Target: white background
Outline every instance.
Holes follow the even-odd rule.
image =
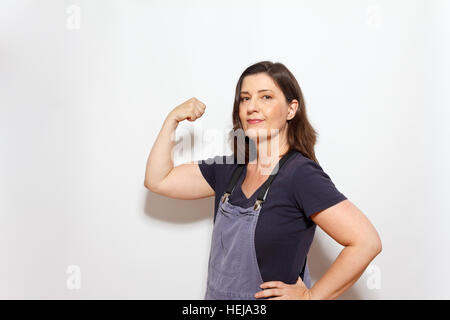
[[[231,113],[236,82],[245,67],[262,60],[284,63],[295,75],[305,95],[308,115],[319,136],[315,155],[338,188],[369,217],[382,238],[383,250],[354,286],[344,293],[340,299],[450,299],[450,258],[449,151],[450,0],[343,1],[129,1],[2,1],[0,18],[0,299],[204,299],[214,204],[213,198],[189,201],[166,198],[146,190],[143,185],[146,159],[168,112],[192,96],[206,103],[206,113],[195,123],[182,122],[177,130],[216,129],[224,133],[231,127]],[[343,248],[318,227],[309,257],[313,283],[320,278]],[[231,153],[216,139],[187,156],[176,154],[176,165],[184,161]],[[72,275],[66,272],[71,265],[79,266],[81,288],[67,287]],[[73,5],[81,9],[79,29],[74,21]],[[382,285],[378,288],[369,285],[374,278]]]

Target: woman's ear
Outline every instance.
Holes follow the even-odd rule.
[[[293,99],[288,106],[288,113],[287,120],[291,120],[295,115],[297,111],[298,107],[298,101],[295,99]]]

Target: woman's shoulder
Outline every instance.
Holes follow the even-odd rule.
[[[216,156],[212,156],[205,159],[198,160],[198,164],[207,165],[211,165],[215,166],[220,165],[237,165],[237,163],[234,159],[234,155],[214,155]]]
[[[301,152],[297,151],[293,154],[292,161],[289,161],[289,165],[292,169],[292,171],[299,172],[307,171],[313,169],[318,169],[322,170],[322,168],[318,163],[302,154]]]
[[[322,166],[315,161],[305,156],[299,152],[296,152],[296,155],[293,160],[291,164],[292,167],[291,172],[292,176],[291,181],[296,184],[300,182],[303,187],[312,189],[316,186],[318,188],[329,188],[334,187],[334,183],[331,177],[322,167]]]
[[[233,154],[229,155],[216,155],[202,160],[198,160],[198,164],[202,172],[208,171],[215,174],[217,176],[223,176],[223,175],[227,176],[238,166],[238,162],[234,158]]]
[[[294,196],[297,202],[300,206],[307,217],[311,216],[314,213],[329,207],[337,203],[338,202],[346,199],[345,195],[339,191],[330,177],[317,162],[301,154],[296,156],[291,164],[293,168],[292,178],[291,182],[295,185],[294,192]]]
[[[290,167],[289,172],[291,173],[294,180],[300,180],[312,179],[321,177],[322,178],[330,179],[329,175],[326,173],[320,164],[299,152],[295,152],[295,154],[292,160],[289,164]]]
[[[205,178],[210,184],[213,189],[220,192],[221,188],[223,188],[224,181],[226,181],[238,164],[234,159],[234,155],[215,155],[202,160],[198,160],[197,162],[201,172]]]

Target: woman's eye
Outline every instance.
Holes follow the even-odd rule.
[[[241,100],[239,101],[246,101],[244,100],[249,98],[247,97],[243,97],[239,99]],[[266,96],[263,96],[263,98],[268,97],[268,99],[271,99],[272,97],[268,95],[264,95]]]

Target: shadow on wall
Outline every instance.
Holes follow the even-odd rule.
[[[214,214],[214,197],[210,197],[196,200],[182,200],[170,198],[156,194],[149,190],[147,193],[144,210],[145,214],[151,218],[167,222],[179,224],[190,223],[205,219],[212,218]]]
[[[205,239],[205,243],[210,245],[212,234],[212,221],[214,214],[214,196],[206,198],[193,200],[183,200],[170,198],[159,195],[147,189],[144,211],[145,215],[149,218],[176,224],[186,224],[196,222],[205,219],[211,219],[211,229]],[[205,269],[204,272],[205,276],[198,285],[198,299],[203,300],[203,297],[206,290],[206,281],[207,267],[209,255],[209,248],[204,257],[203,265]],[[182,295],[173,299],[194,299],[190,296],[187,296]]]
[[[184,200],[174,199],[158,195],[148,190],[146,198],[144,210],[146,215],[151,218],[167,222],[178,224],[190,223],[206,219],[212,218],[214,214],[214,198],[210,197],[202,199],[192,200]],[[308,263],[310,270],[313,285],[329,268],[335,259],[325,252],[324,247],[316,234],[310,249],[308,256]],[[365,294],[361,293],[354,284],[336,299],[339,300],[359,300],[364,299]],[[358,281],[365,281],[362,275]]]

